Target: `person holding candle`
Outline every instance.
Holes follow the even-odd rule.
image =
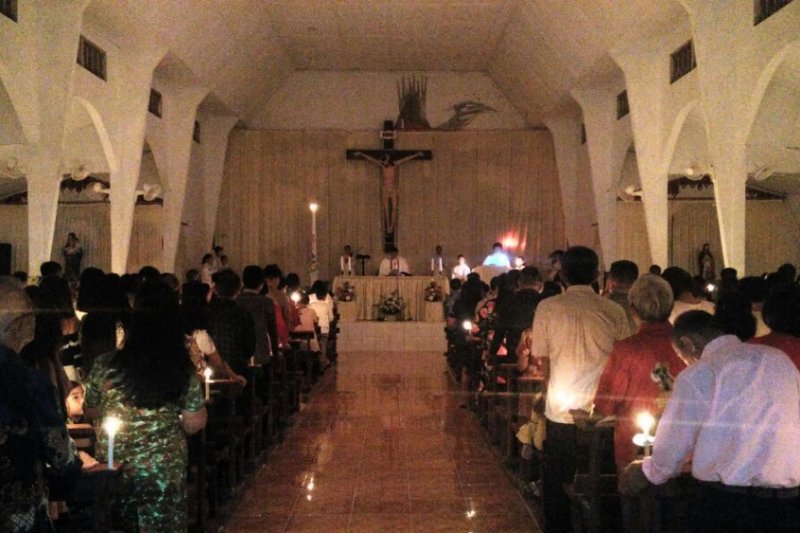
[[[631,464],[620,477],[620,489],[626,494],[636,494],[651,484],[660,485],[679,475],[691,458],[691,475],[697,481],[689,512],[690,531],[796,532],[800,523],[800,463],[797,459],[796,445],[800,440],[800,373],[785,354],[773,348],[742,343],[736,336],[724,334],[710,314],[702,311],[689,311],[679,316],[674,325],[672,339],[676,352],[689,366],[677,378],[656,432],[652,456]]]
[[[645,274],[635,281],[626,292],[634,320],[639,324],[638,333],[615,344],[601,376],[594,401],[594,412],[605,416],[616,415],[614,438],[615,462],[620,471],[637,458],[637,449],[631,440],[637,431],[636,417],[643,412],[660,414],[670,393],[674,377],[686,366],[672,349],[671,338],[672,328],[668,321],[673,301],[671,287],[662,277],[651,274]]]
[[[538,305],[534,317],[530,352],[532,357],[541,357],[547,385],[546,410],[545,468],[543,474],[543,506],[546,532],[572,532],[569,497],[563,492],[563,484],[573,481],[577,463],[577,430],[570,411],[577,409],[589,411],[605,364],[615,342],[625,338],[631,334],[625,313],[619,305],[596,294],[591,286],[598,277],[599,258],[592,249],[576,246],[567,250],[561,258],[561,271],[568,285],[566,293],[543,300]]]
[[[5,276],[0,278],[0,490],[0,532],[33,531],[54,531],[48,512],[48,484],[44,477],[45,465],[49,465],[51,473],[63,477],[78,476],[81,465],[55,399],[52,385],[39,371],[29,368],[15,355],[33,338],[34,330],[33,306],[15,279]]]
[[[108,461],[110,438],[98,425],[113,415],[121,421],[114,439],[114,464],[124,464],[125,491],[115,507],[120,513],[121,524],[114,524],[119,529],[149,531],[185,531],[187,526],[186,474],[187,450],[185,434],[195,433],[205,426],[207,416],[204,403],[202,386],[195,373],[187,352],[176,293],[160,281],[142,284],[136,295],[130,329],[123,349],[98,357],[86,383],[85,405],[98,426],[98,459]]]

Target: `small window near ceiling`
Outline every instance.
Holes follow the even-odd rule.
[[[15,22],[18,21],[17,0],[0,0],[0,13]]]
[[[148,105],[148,111],[154,115],[160,118],[162,117],[162,97],[161,93],[151,88]]]
[[[584,123],[580,123],[580,143],[582,144],[586,144],[587,140],[586,128]]]
[[[620,119],[629,114],[629,104],[626,89],[617,95],[617,119]]]
[[[77,63],[96,76],[105,81],[107,79],[106,70],[106,53],[99,47],[81,35],[79,41],[79,45],[77,59]]]
[[[671,54],[671,74],[670,79],[672,84],[673,83],[697,67],[692,41],[690,40]]]
[[[755,0],[754,5],[754,26],[765,20],[793,1],[794,0]]]
[[[192,138],[194,142],[199,143],[201,142],[201,127],[200,122],[196,120],[194,123]]]

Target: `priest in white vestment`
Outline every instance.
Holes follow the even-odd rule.
[[[395,247],[391,247],[386,250],[387,255],[380,263],[378,274],[380,276],[391,276],[410,275],[411,273],[409,266],[405,258],[399,256],[398,249]]]

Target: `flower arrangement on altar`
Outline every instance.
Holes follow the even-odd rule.
[[[444,297],[444,293],[441,286],[432,280],[429,285],[425,289],[425,301],[430,302],[439,302],[443,301]]]
[[[340,286],[335,289],[335,294],[337,301],[344,302],[352,302],[355,298],[355,289],[350,283],[345,281],[343,285]]]
[[[382,297],[379,307],[380,312],[385,315],[397,315],[402,312],[406,305],[404,299],[400,296],[398,291],[394,291],[387,296]]]

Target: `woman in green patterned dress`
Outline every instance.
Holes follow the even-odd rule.
[[[144,283],[137,293],[131,325],[123,349],[102,355],[95,362],[86,384],[85,406],[100,409],[95,419],[98,436],[97,452],[99,460],[106,461],[107,436],[100,426],[105,417],[116,415],[123,423],[115,439],[115,459],[123,464],[126,489],[116,508],[121,511],[124,531],[157,532],[185,532],[187,525],[186,480],[187,450],[185,435],[197,432],[205,426],[207,416],[201,386],[187,353],[176,295],[167,285],[158,283]]]

